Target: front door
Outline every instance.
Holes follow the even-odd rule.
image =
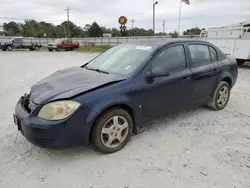
[[[15,39],[14,44],[13,42],[13,47],[16,49],[22,48],[23,42],[21,39]]]
[[[174,112],[186,108],[190,105],[192,84],[190,79],[192,74],[188,66],[185,46],[181,44],[169,46],[160,51],[156,56],[148,65],[145,69],[143,74],[144,76],[147,72],[156,68],[166,69],[169,74],[168,76],[155,78],[151,80],[145,80],[143,75],[142,77],[141,92],[139,99],[137,99],[141,101],[142,107],[143,116],[147,119],[153,119],[164,116],[171,112]]]

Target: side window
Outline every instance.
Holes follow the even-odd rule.
[[[218,56],[217,52],[213,47],[209,47],[210,52],[211,56],[211,57],[212,62],[214,62],[218,60]]]
[[[192,67],[196,67],[208,64],[212,63],[211,62],[211,60],[209,51],[208,46],[204,45],[189,45],[190,52],[192,61]]]
[[[20,40],[19,39],[15,39],[14,43],[16,44],[20,44]]]
[[[171,72],[175,72],[180,71],[186,69],[186,64],[185,51],[183,45],[179,45],[177,46],[169,47],[158,56],[156,58],[153,62],[152,65],[152,69],[159,67],[168,70],[171,74]]]

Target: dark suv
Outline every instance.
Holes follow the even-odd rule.
[[[133,132],[138,134],[139,126],[150,120],[165,116],[170,113],[202,105],[206,105],[215,110],[222,110],[227,104],[230,96],[230,92],[237,79],[238,72],[235,58],[228,57],[214,45],[204,41],[180,39],[168,39],[166,40],[145,40],[122,44],[112,48],[84,65],[61,70],[55,73],[32,86],[30,93],[21,97],[15,108],[14,120],[22,134],[31,142],[42,147],[48,147],[69,146],[91,142],[100,152],[109,153],[122,149],[128,142]]]
[[[31,51],[39,51],[42,46],[43,45],[40,45],[36,43],[29,43],[25,42],[23,38],[14,38],[7,41],[8,42],[1,43],[1,49],[4,51],[12,51],[14,49],[29,49]]]

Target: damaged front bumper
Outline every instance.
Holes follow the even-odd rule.
[[[25,94],[25,95],[21,97],[16,105],[14,115],[13,113],[14,122],[17,127],[18,131],[20,131],[25,138],[32,143],[38,146],[47,148],[60,147],[67,147],[75,145],[83,144],[87,144],[89,139],[90,125],[86,122],[84,125],[84,121],[78,121],[81,120],[86,120],[88,115],[92,112],[91,109],[87,108],[81,109],[75,113],[72,117],[63,120],[51,121],[41,119],[36,116],[43,105],[36,105],[35,109],[31,109],[30,100],[30,95]],[[85,113],[86,117],[83,115]]]

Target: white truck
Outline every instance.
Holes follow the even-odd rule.
[[[250,61],[250,21],[246,21],[241,23],[220,27],[210,28],[206,30],[202,30],[200,34],[201,38],[208,41],[212,43],[218,47],[225,53],[232,56],[237,59],[237,63],[240,65],[244,64],[245,61]]]

